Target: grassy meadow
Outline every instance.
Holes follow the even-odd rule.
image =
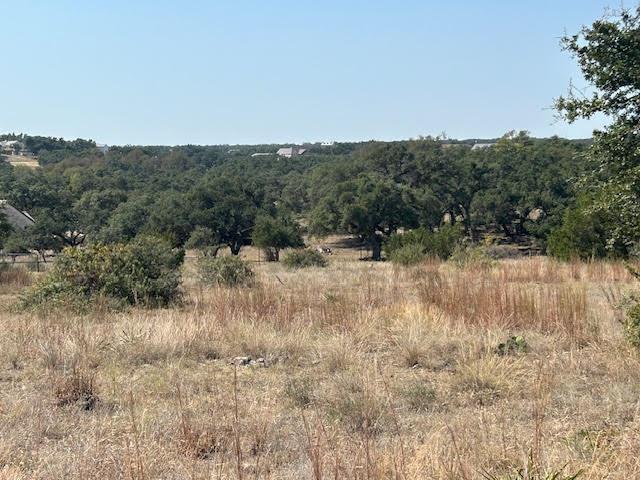
[[[112,311],[98,308],[87,316],[59,310],[24,313],[11,307],[28,281],[24,274],[0,277],[0,479],[315,479],[539,479],[550,478],[617,479],[640,478],[640,425],[637,414],[640,383],[640,356],[625,342],[620,305],[637,287],[622,263],[560,263],[541,257],[462,266],[433,261],[413,268],[358,260],[358,251],[337,249],[328,267],[289,271],[279,264],[255,264],[257,284],[254,288],[204,288],[196,282],[192,258],[186,262],[184,274],[185,304],[169,309]]]

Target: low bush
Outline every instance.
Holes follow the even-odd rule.
[[[460,268],[471,267],[482,269],[489,268],[494,265],[494,261],[487,251],[488,247],[480,245],[464,245],[460,244],[456,248],[448,260]]]
[[[287,380],[284,387],[284,394],[291,402],[295,407],[304,408],[310,406],[314,400],[314,386],[312,380],[308,377],[292,377]]]
[[[392,235],[385,245],[385,251],[387,255],[391,260],[403,265],[408,265],[422,262],[427,257],[446,260],[450,257],[463,238],[463,231],[459,226],[451,225],[445,225],[434,231],[421,228],[404,233]]]
[[[577,205],[565,211],[562,224],[558,227],[552,230],[547,241],[547,254],[561,260],[569,260],[580,259],[587,260],[597,258],[622,258],[627,257],[629,252],[627,246],[609,242],[610,232],[614,228],[601,212],[593,210],[586,199],[579,199]]]
[[[54,394],[57,406],[76,405],[85,410],[92,410],[95,406],[99,399],[95,384],[95,378],[94,374],[81,371],[82,370],[74,370],[68,374],[57,379],[54,384]]]
[[[421,245],[417,244],[409,244],[392,251],[389,256],[389,259],[394,263],[405,266],[415,265],[421,263],[427,259],[428,257]]]
[[[283,260],[283,264],[288,268],[295,269],[313,267],[326,267],[328,263],[327,259],[319,252],[312,250],[307,249],[303,250],[299,250],[293,251],[286,255]]]
[[[180,299],[181,293],[180,289],[181,277],[180,269],[184,256],[184,251],[174,249],[162,239],[147,236],[137,238],[128,244],[114,244],[108,245],[94,244],[84,248],[67,248],[58,257],[46,276],[22,297],[22,306],[26,308],[57,304],[64,305],[70,303],[76,306],[81,306],[100,299],[105,299],[128,305],[165,306]]]
[[[630,344],[636,348],[640,348],[640,303],[636,303],[635,305],[630,308],[627,312],[625,323],[625,332],[627,339],[630,343]]]
[[[433,387],[429,384],[423,381],[415,380],[406,384],[400,393],[409,408],[414,411],[421,412],[427,411],[433,407],[436,399],[436,393]]]
[[[198,260],[197,267],[200,283],[207,285],[217,285],[229,287],[243,287],[252,286],[255,282],[255,275],[248,263],[235,256],[219,257],[201,256]]]

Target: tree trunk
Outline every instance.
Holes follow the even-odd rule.
[[[382,244],[382,240],[376,235],[371,239],[372,253],[372,260],[375,261],[380,261],[381,259]]]
[[[241,248],[241,242],[235,241],[230,243],[229,244],[230,250],[232,255],[236,256],[238,255]]]
[[[270,262],[274,262],[278,261],[279,254],[278,254],[277,250],[271,247],[267,247],[263,249],[265,257],[265,261]]]

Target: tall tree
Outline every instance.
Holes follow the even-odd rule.
[[[581,189],[590,193],[593,203],[589,208],[608,219],[607,243],[617,248],[621,245],[629,246],[640,239],[640,6],[633,10],[623,10],[612,16],[607,16],[582,29],[579,33],[563,38],[563,45],[577,60],[585,79],[591,87],[587,95],[571,87],[568,94],[557,99],[556,107],[562,116],[570,122],[583,118],[590,118],[597,114],[604,114],[613,120],[604,130],[594,132],[594,142],[589,154],[592,165],[591,173],[582,181]]]
[[[287,248],[295,248],[302,247],[304,244],[299,226],[290,215],[282,214],[275,217],[267,214],[262,214],[257,216],[252,238],[254,246],[265,249],[268,261],[279,261],[280,250]]]
[[[401,227],[413,227],[417,225],[418,215],[415,209],[413,199],[409,190],[379,176],[363,176],[355,180],[338,185],[329,197],[313,210],[311,222],[312,230],[317,233],[326,233],[332,231],[341,230],[356,235],[371,247],[373,260],[381,260],[382,244],[384,239],[397,231]]]

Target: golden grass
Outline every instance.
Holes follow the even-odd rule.
[[[99,311],[81,317],[64,311],[35,314],[0,311],[0,479],[114,478],[269,479],[461,479],[504,478],[532,462],[542,476],[565,468],[566,475],[582,470],[582,479],[623,479],[640,477],[640,425],[637,394],[640,383],[640,357],[625,344],[615,305],[635,285],[621,263],[563,264],[540,258],[501,262],[490,268],[459,268],[434,261],[411,269],[357,261],[340,251],[329,268],[288,271],[275,264],[257,264],[258,286],[249,289],[199,288],[186,267],[187,302],[179,308],[159,310]],[[497,345],[515,335],[524,336],[528,350],[499,355]],[[13,283],[1,298],[4,306],[15,300],[22,286]],[[250,357],[240,366],[235,357]]]

